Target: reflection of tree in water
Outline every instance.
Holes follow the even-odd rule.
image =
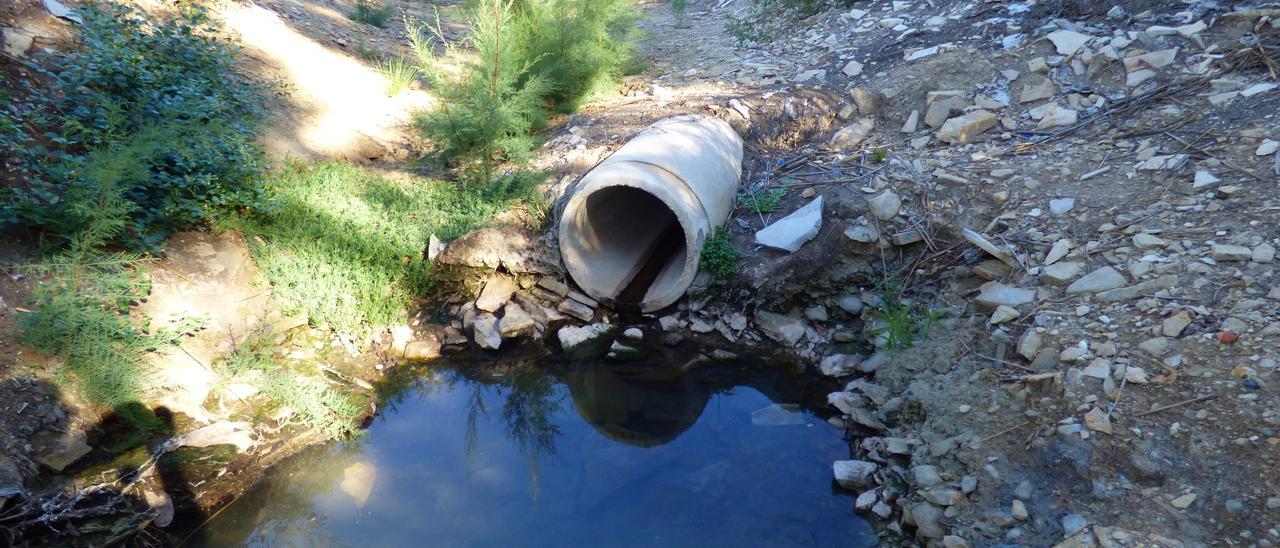
[[[536,500],[539,494],[538,477],[539,456],[543,454],[555,456],[555,442],[561,431],[551,418],[560,410],[564,395],[557,394],[556,385],[550,376],[540,372],[530,371],[518,371],[506,379],[505,385],[510,389],[503,407],[503,416],[506,422],[507,436],[514,441],[529,461],[529,479],[532,496]]]

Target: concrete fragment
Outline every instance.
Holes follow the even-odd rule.
[[[998,121],[998,117],[989,111],[977,110],[967,114],[948,120],[936,134],[937,140],[950,144],[965,144],[978,135],[995,126]]]
[[[785,217],[769,225],[755,234],[756,243],[765,246],[790,252],[795,252],[804,244],[816,236],[822,225],[822,212],[823,196],[817,198]]]

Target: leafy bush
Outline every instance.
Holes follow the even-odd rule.
[[[353,11],[348,14],[349,18],[358,22],[381,28],[385,27],[386,23],[394,13],[394,8],[390,6],[385,6],[371,0],[358,0]]]
[[[465,57],[458,44],[452,43],[447,46],[447,57],[462,64],[456,73],[450,70],[425,42],[424,26],[411,31],[415,51],[420,57],[421,69],[440,101],[438,107],[417,117],[416,123],[423,132],[434,140],[438,156],[447,164],[459,167],[473,180],[489,181],[499,160],[521,160],[527,158],[535,143],[529,133],[544,122],[543,101],[550,88],[545,80],[530,72],[531,64],[523,59],[512,9],[509,0],[483,0],[471,9],[469,19],[472,25],[461,45],[474,49],[474,57]],[[433,30],[440,42],[447,42],[438,21]]]
[[[34,293],[34,311],[21,315],[18,322],[20,339],[39,351],[61,359],[57,380],[96,404],[109,406],[128,421],[142,428],[156,425],[155,418],[137,403],[150,384],[146,354],[159,347],[175,343],[178,331],[150,331],[130,320],[129,309],[146,295],[146,283],[135,271],[146,261],[137,254],[103,252],[103,246],[126,229],[125,219],[133,207],[123,196],[120,182],[146,176],[146,167],[136,160],[149,155],[165,135],[149,132],[130,143],[105,148],[85,157],[81,186],[74,190],[85,193],[69,201],[68,209],[83,220],[80,230],[71,236],[66,250],[30,267],[45,280]]]
[[[722,227],[717,229],[715,234],[705,242],[699,261],[699,268],[704,271],[719,279],[725,279],[738,272],[739,268],[739,251],[732,245],[729,232]]]
[[[924,308],[902,300],[901,295],[902,291],[901,280],[889,277],[880,287],[883,303],[875,308],[880,320],[879,325],[868,332],[874,337],[884,337],[885,347],[889,349],[908,348],[912,346],[917,338],[926,334],[929,328],[935,324],[941,316],[941,312]]]
[[[329,162],[312,165],[290,164],[268,177],[266,183],[275,208],[268,212],[248,212],[225,219],[222,226],[241,230],[248,240],[255,262],[271,283],[274,296],[288,314],[305,312],[313,322],[361,336],[406,320],[406,306],[431,288],[428,264],[421,255],[432,232],[448,241],[487,222],[491,216],[518,202],[536,201],[531,187],[540,180],[526,175],[500,178],[490,186],[463,189],[449,182],[412,177],[384,177],[347,162]]]
[[[529,76],[545,80],[550,87],[549,98],[557,111],[571,112],[584,100],[610,87],[632,56],[632,39],[635,33],[635,23],[638,17],[631,0],[515,0],[514,7],[515,20],[521,33],[519,47],[523,53],[523,61],[529,64]]]
[[[740,192],[737,196],[738,202],[749,210],[754,213],[770,213],[774,211],[781,200],[785,195],[785,189],[775,188],[776,189]]]
[[[818,13],[824,6],[824,0],[754,0],[746,14],[740,17],[731,15],[726,19],[725,31],[736,40],[739,46],[749,42],[763,42],[771,39],[782,29],[778,27],[789,21],[804,18]],[[842,5],[847,0],[836,0]]]
[[[671,0],[671,8],[674,16],[679,24],[683,25],[683,22],[687,14],[690,0]]]
[[[447,43],[438,21],[434,27],[411,25],[410,38],[421,65],[420,69],[442,102],[438,108],[417,118],[419,129],[435,142],[438,157],[448,165],[463,168],[463,173],[473,180],[491,181],[495,164],[502,161],[523,161],[537,142],[530,134],[543,127],[549,110],[568,112],[609,84],[631,66],[631,42],[637,16],[630,0],[481,0],[467,12],[471,30],[461,43],[450,43],[444,56],[436,56],[425,31],[429,29],[440,43]]]
[[[264,114],[259,104],[263,89],[235,69],[236,49],[215,34],[216,30],[207,12],[196,4],[182,3],[174,15],[160,18],[144,14],[136,8],[111,2],[89,2],[80,12],[84,20],[77,47],[58,60],[51,72],[55,88],[42,106],[50,148],[38,148],[32,158],[36,179],[29,190],[13,192],[0,218],[0,222],[32,225],[63,236],[76,234],[83,224],[67,195],[85,190],[92,192],[97,182],[85,179],[86,152],[130,140],[135,135],[163,125],[177,134],[165,147],[148,147],[135,158],[144,171],[122,183],[123,198],[132,204],[128,223],[117,237],[135,246],[157,247],[171,231],[207,220],[214,211],[257,203],[259,192],[255,181],[263,158],[254,140]]]
[[[224,380],[230,380],[238,376],[250,382],[276,405],[291,408],[302,422],[311,427],[319,429],[332,439],[349,439],[358,433],[358,422],[364,412],[364,407],[352,394],[346,394],[332,388],[315,376],[289,370],[274,359],[271,354],[273,347],[268,337],[259,336],[247,339],[218,365],[217,370]]]
[[[399,56],[382,61],[379,65],[379,70],[387,81],[387,93],[392,96],[398,95],[408,89],[418,75],[417,67],[410,62]]]

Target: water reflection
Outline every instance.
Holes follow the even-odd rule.
[[[804,421],[778,421],[789,426],[753,426],[752,414],[775,403],[798,403],[826,389],[807,382],[786,381],[786,371],[755,366],[708,366],[686,375],[654,363],[564,363],[536,361],[512,364],[495,375],[493,367],[421,370],[384,399],[385,411],[357,443],[319,448],[290,460],[207,526],[204,537],[210,545],[539,546],[708,546],[712,545],[773,546],[873,545],[874,539],[851,511],[851,499],[831,489],[829,462],[849,456],[846,443],[812,411],[803,411]]]

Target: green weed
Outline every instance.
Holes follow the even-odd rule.
[[[395,96],[407,90],[418,76],[418,71],[415,65],[401,57],[395,57],[379,63],[379,70],[387,81],[387,91],[389,95]]]
[[[690,0],[671,0],[671,8],[678,24],[683,25],[685,18],[687,14]]]
[[[880,290],[883,303],[875,309],[881,324],[868,332],[874,337],[884,337],[885,347],[889,349],[908,348],[912,346],[916,339],[927,334],[929,328],[936,324],[941,317],[941,312],[921,307],[913,303],[903,301],[901,297],[901,279],[889,278],[881,284]]]
[[[463,189],[449,182],[408,176],[396,177],[379,175],[344,161],[310,165],[290,164],[268,177],[265,183],[274,206],[267,212],[250,211],[226,220],[222,226],[240,230],[247,238],[256,263],[271,282],[273,293],[288,313],[306,312],[313,322],[361,336],[405,320],[407,305],[431,287],[428,265],[421,254],[432,232],[447,240],[483,225],[495,214],[519,202],[537,202],[532,187],[539,179],[528,176],[505,177],[483,188]]]
[[[878,164],[883,162],[887,159],[888,155],[888,150],[884,148],[878,148],[873,148],[871,159],[872,163]]]
[[[507,161],[517,163],[527,159],[537,142],[531,134],[543,127],[549,112],[571,112],[586,100],[612,87],[613,81],[631,67],[633,37],[638,16],[630,0],[480,0],[466,14],[471,30],[461,43],[449,43],[443,35],[438,18],[434,26],[409,24],[411,41],[422,72],[441,100],[441,106],[416,118],[419,129],[434,142],[438,158],[461,171],[469,180],[491,180],[497,163]],[[444,55],[435,54],[430,36],[447,45]]]
[[[276,361],[271,355],[271,341],[265,337],[251,337],[240,345],[218,365],[217,371],[226,383],[236,378],[249,382],[256,387],[277,406],[292,409],[304,424],[321,430],[332,439],[349,439],[358,433],[358,422],[364,413],[365,407],[353,394],[345,394],[330,387],[318,377],[318,370],[308,373],[290,370]]]
[[[129,247],[157,248],[172,231],[209,220],[214,213],[232,208],[257,205],[257,179],[262,157],[255,140],[265,114],[261,106],[264,89],[241,72],[236,62],[237,48],[223,37],[207,12],[197,4],[183,2],[172,15],[154,16],[116,2],[90,2],[78,11],[85,23],[78,29],[75,47],[51,65],[53,91],[35,96],[30,124],[47,138],[30,145],[22,157],[31,175],[28,189],[8,189],[0,199],[0,223],[39,228],[64,239],[78,233],[83,225],[68,195],[83,191],[92,193],[97,183],[84,178],[89,151],[112,147],[153,126],[183,127],[180,137],[133,159],[145,168],[121,183],[124,199],[134,205],[128,212],[128,224],[114,236]]]
[[[145,175],[146,166],[137,161],[177,135],[160,131],[147,131],[128,143],[100,149],[84,158],[82,184],[71,191],[67,208],[83,221],[63,251],[30,267],[43,281],[33,294],[34,310],[18,317],[19,339],[39,351],[59,357],[58,383],[95,403],[113,408],[120,416],[142,429],[157,426],[155,417],[138,402],[151,384],[147,355],[158,348],[175,344],[178,334],[194,328],[187,323],[164,330],[149,330],[144,322],[133,322],[129,315],[132,306],[143,299],[148,289],[145,280],[136,272],[146,261],[140,254],[104,252],[104,246],[126,229],[126,219],[134,205],[125,199],[121,182]]]
[[[699,261],[699,268],[704,271],[719,279],[726,279],[739,271],[739,252],[732,244],[729,232],[722,227],[717,229],[715,234],[705,242]]]
[[[457,167],[473,182],[491,180],[498,160],[520,161],[528,158],[536,142],[529,134],[544,121],[543,104],[551,86],[543,79],[530,73],[530,63],[524,60],[516,38],[516,25],[510,3],[505,0],[485,0],[472,9],[469,19],[473,25],[464,41],[447,45],[446,59],[461,63],[457,74],[447,69],[446,60],[437,57],[430,47],[415,46],[421,70],[440,100],[438,107],[417,117],[416,123],[420,130],[434,141],[438,158],[446,164]],[[435,27],[421,26],[411,32],[414,44],[425,44],[425,29],[434,32],[441,43],[447,43],[438,20]],[[463,55],[462,47],[474,49],[474,56]]]
[[[372,0],[358,0],[353,11],[348,14],[349,18],[358,22],[380,28],[384,28],[386,24],[395,11],[392,6],[386,6]]]
[[[785,189],[775,188],[775,189],[739,192],[736,198],[741,206],[746,208],[751,212],[759,214],[770,213],[774,211],[786,193]]]

